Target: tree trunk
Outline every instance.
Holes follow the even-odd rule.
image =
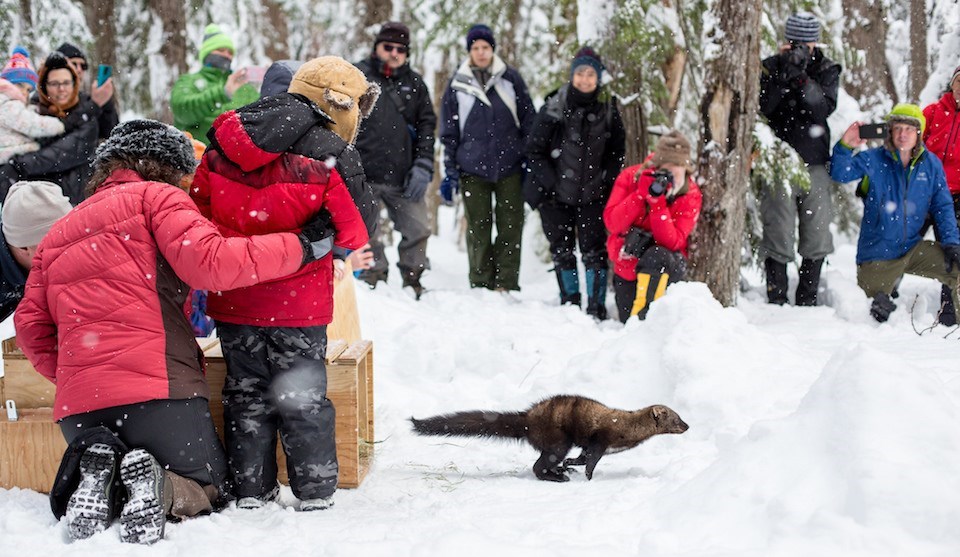
[[[680,94],[687,57],[686,51],[678,46],[666,62],[661,68],[668,94],[664,108],[664,114],[668,116],[671,127],[676,120],[676,112],[680,98]]]
[[[626,150],[624,167],[641,163],[649,152],[649,137],[647,131],[646,118],[640,97],[637,97],[620,106],[625,132],[625,144]]]
[[[927,16],[925,8],[926,0],[910,0],[910,31],[911,49],[909,78],[908,85],[908,98],[913,102],[917,102],[921,91],[926,85],[929,75],[927,56],[927,42],[926,38],[927,28]]]
[[[114,13],[115,4],[113,0],[102,0],[95,2],[84,2],[84,8],[85,18],[89,29],[96,38],[94,51],[88,54],[89,62],[93,68],[94,63],[115,65],[116,61],[116,37]]]
[[[368,28],[379,25],[388,21],[392,18],[393,4],[392,0],[364,0],[362,4],[364,6],[362,23],[361,24],[363,28]]]
[[[262,31],[267,39],[265,42],[265,55],[271,60],[279,60],[288,59],[290,55],[288,44],[288,39],[289,31],[287,23],[287,19],[282,7],[281,3],[274,0],[264,0],[264,9],[266,13],[266,20]]]
[[[500,13],[505,16],[500,21],[500,29],[497,46],[497,54],[509,65],[518,66],[517,54],[520,47],[517,40],[518,31],[521,24],[521,0],[503,0],[500,5]]]
[[[735,304],[738,290],[746,208],[746,196],[749,186],[749,165],[753,142],[753,131],[758,109],[761,0],[718,0],[713,9],[713,20],[719,22],[719,32],[715,41],[719,53],[717,58],[709,62],[705,82],[706,90],[701,107],[701,137],[698,164],[699,177],[703,194],[703,207],[699,223],[692,237],[690,253],[690,278],[706,282],[716,299],[728,307]]]
[[[857,100],[862,109],[868,109],[883,105],[889,106],[887,99],[897,102],[898,97],[886,56],[886,39],[888,28],[883,3],[878,0],[843,0],[843,14],[845,21],[843,37],[849,53],[844,74],[843,84],[848,93]]]
[[[151,90],[165,91],[169,94],[178,76],[188,71],[187,50],[186,17],[182,0],[149,0],[149,7],[160,21],[163,30],[164,40],[160,50],[161,65],[165,65],[170,70],[159,72],[160,76],[168,76],[168,82],[163,84],[151,84]],[[154,112],[152,116],[159,120],[170,123],[173,119],[168,97],[163,99],[153,99]],[[157,74],[151,72],[150,80],[158,79]]]

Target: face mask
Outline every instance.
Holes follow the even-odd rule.
[[[225,71],[230,71],[232,60],[221,55],[210,53],[204,60],[204,65]]]

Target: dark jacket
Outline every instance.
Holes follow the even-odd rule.
[[[76,205],[84,199],[84,189],[92,173],[91,163],[98,143],[98,126],[97,117],[100,108],[85,94],[75,107],[69,110],[63,120],[67,131],[62,135],[40,141],[41,147],[38,151],[22,154],[12,158],[10,162],[19,175],[19,180],[46,180],[59,184],[72,205]]]
[[[421,76],[415,72],[406,64],[396,70],[388,77],[381,72],[382,65],[378,59],[371,57],[356,64],[370,82],[377,83],[381,88],[381,94],[371,114],[361,122],[356,144],[362,160],[366,177],[370,182],[398,186],[404,185],[405,178],[414,161],[420,157],[433,161],[436,124],[436,117],[429,92]]]
[[[116,105],[116,97],[114,95],[101,107],[93,103],[96,108],[97,113],[98,131],[98,139],[104,139],[108,138],[112,130],[119,122],[119,117]],[[88,101],[92,102],[88,94],[80,91],[79,96],[81,102]]]
[[[569,94],[572,86],[568,83],[548,96],[536,117],[527,146],[529,178],[524,187],[524,199],[535,209],[542,200],[552,199],[565,205],[579,206],[607,199],[622,166],[625,152],[625,133],[620,113],[613,99],[600,101],[596,94],[593,101],[586,104],[575,102],[576,94]]]
[[[836,109],[841,69],[840,65],[826,57],[819,48],[815,48],[805,74],[798,79],[788,80],[789,70],[784,55],[778,54],[763,60],[760,84],[759,110],[767,119],[770,126],[779,138],[791,145],[808,165],[824,165],[830,158],[830,133],[827,119]]]
[[[23,295],[27,274],[25,270],[21,268],[11,254],[4,236],[0,232],[0,321],[4,320],[15,311]]]
[[[465,61],[451,80],[443,96],[441,108],[441,141],[444,147],[446,175],[457,177],[462,172],[493,182],[520,172],[524,154],[524,146],[536,115],[527,87],[519,73],[495,56],[490,69],[490,78],[485,85],[480,84],[469,66],[469,60]]]

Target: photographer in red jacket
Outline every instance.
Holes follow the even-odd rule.
[[[701,192],[691,177],[690,142],[679,132],[674,130],[663,136],[657,144],[655,151],[644,164],[627,167],[618,176],[602,217],[609,233],[607,244],[608,256],[614,263],[614,288],[619,317],[622,323],[634,315],[644,319],[651,303],[662,295],[668,285],[684,278],[689,235],[695,227],[700,213],[702,200]]]

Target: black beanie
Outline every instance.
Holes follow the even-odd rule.
[[[381,42],[388,42],[400,44],[409,47],[410,43],[410,32],[407,26],[399,22],[387,22],[382,25],[376,36],[374,46]]]
[[[65,42],[56,49],[57,52],[62,53],[64,57],[69,58],[82,58],[86,62],[86,56],[79,48],[72,44],[67,42]]]
[[[571,77],[578,67],[586,65],[591,67],[596,71],[598,78],[598,83],[602,83],[600,79],[605,68],[599,55],[589,46],[583,46],[576,54],[571,64]]]
[[[466,36],[466,47],[468,51],[471,49],[473,43],[477,40],[485,40],[495,51],[496,47],[496,44],[493,32],[487,25],[481,24],[474,24],[469,30]]]
[[[118,156],[122,156],[151,159],[172,167],[186,174],[192,173],[197,166],[193,145],[183,132],[166,124],[154,120],[141,119],[122,122],[114,128],[108,138],[98,147],[93,163],[94,168],[103,164]]]

